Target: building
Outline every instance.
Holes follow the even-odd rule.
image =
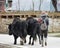
[[[11,11],[12,9],[12,0],[6,0],[6,6],[5,11],[8,12],[6,11]]]
[[[0,0],[0,13],[2,11],[3,12],[5,8],[5,1],[7,0]]]
[[[8,6],[11,7],[12,7],[12,0],[8,0]]]

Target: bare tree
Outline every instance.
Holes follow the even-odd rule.
[[[32,11],[32,8],[30,4],[30,11]]]
[[[56,12],[57,10],[57,0],[51,0],[53,5],[55,9]]]
[[[34,1],[32,0],[32,4],[33,8],[32,10],[34,11]]]
[[[20,0],[18,0],[19,12],[20,10]]]
[[[40,0],[39,9],[40,11],[41,5],[41,0]]]
[[[39,0],[40,2],[39,6],[39,10],[41,10],[41,6],[43,2],[43,0]]]

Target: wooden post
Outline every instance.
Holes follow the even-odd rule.
[[[0,33],[2,31],[1,26],[2,28],[2,23],[1,14],[0,17]]]
[[[0,26],[1,24],[1,14],[0,16]]]
[[[53,19],[52,22],[52,32],[54,32],[54,14],[53,12],[52,19]]]

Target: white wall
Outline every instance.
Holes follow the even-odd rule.
[[[20,10],[31,10],[33,8],[32,4],[32,0],[20,0],[19,1],[20,1]],[[43,1],[41,5],[41,10],[45,10],[49,11],[50,9],[50,0],[42,0],[40,1]],[[14,0],[13,0],[12,7],[14,10],[19,10],[18,2],[18,0]],[[39,11],[39,8],[40,0],[34,0],[33,0],[34,2],[34,10]]]

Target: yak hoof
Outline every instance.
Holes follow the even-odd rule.
[[[41,44],[41,42],[38,43]]]
[[[26,40],[23,42],[26,43]]]
[[[31,43],[32,42],[29,42],[29,46]]]
[[[44,47],[44,45],[41,46]]]
[[[31,44],[34,45],[34,43]]]
[[[16,43],[13,44],[16,45]]]
[[[47,43],[45,41],[45,46],[47,46]]]

